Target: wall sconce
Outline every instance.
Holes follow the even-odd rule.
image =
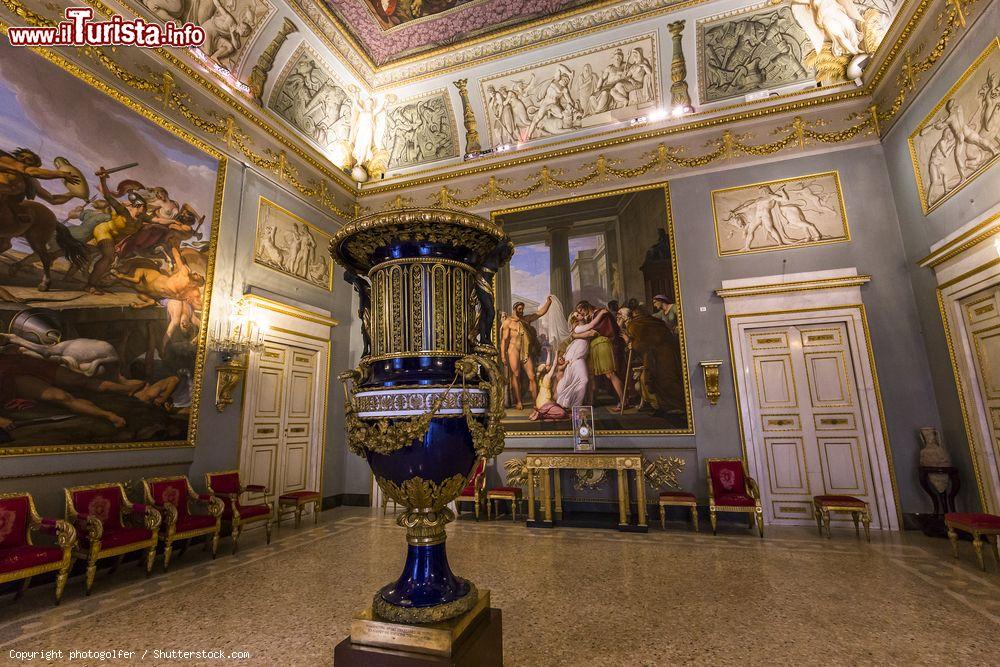
[[[723,360],[707,360],[700,362],[704,378],[706,397],[711,405],[716,405],[721,395],[720,384],[720,367]]]
[[[263,348],[263,336],[266,326],[261,324],[257,316],[257,309],[249,302],[241,298],[235,305],[231,318],[222,318],[216,325],[209,339],[209,349],[217,353],[221,363],[216,366],[217,381],[215,406],[219,412],[223,412],[226,406],[233,402],[232,394],[237,385],[245,376],[248,367],[249,353]]]

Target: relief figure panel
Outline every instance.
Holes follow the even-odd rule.
[[[258,264],[328,290],[332,289],[332,259],[326,250],[333,236],[262,196],[258,203],[258,215],[254,251],[254,262]]]
[[[702,102],[713,102],[742,97],[757,91],[770,90],[814,80],[814,72],[804,64],[804,52],[809,49],[809,37],[796,21],[790,7],[764,3],[700,20],[697,24],[699,83]]]
[[[909,145],[922,208],[927,213],[994,166],[1000,156],[1000,39],[995,39],[955,84],[909,137]]]
[[[384,145],[389,152],[388,168],[401,168],[458,156],[459,150],[455,120],[447,93],[442,89],[421,96],[401,101],[388,107],[387,112]]]
[[[834,171],[716,190],[711,193],[713,214],[719,255],[724,256],[795,248],[851,240],[838,173]]]
[[[481,91],[485,104],[490,137],[493,145],[516,144],[634,118],[645,109],[659,106],[660,98],[656,33],[645,35],[480,80]]]

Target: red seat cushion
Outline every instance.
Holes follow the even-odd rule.
[[[303,501],[307,499],[317,499],[321,496],[319,492],[311,491],[297,491],[293,492],[285,493],[279,496],[279,500],[288,500]]]
[[[270,511],[270,506],[266,504],[244,505],[238,504],[240,519],[245,520],[255,517],[268,514]],[[232,519],[231,505],[228,502],[222,516],[225,519]]]
[[[682,491],[664,491],[659,494],[660,499],[668,500],[685,501],[696,502],[696,497],[693,493]]]
[[[21,495],[0,500],[0,548],[20,546],[26,544],[26,537],[28,528],[29,504],[29,496]]]
[[[490,489],[489,493],[504,494],[512,495],[520,497],[522,493],[522,489],[519,487],[494,487],[496,488]]]
[[[142,528],[118,527],[110,529],[106,526],[104,532],[100,541],[102,550],[110,549],[149,540],[152,534],[149,530]]]
[[[755,500],[746,494],[738,493],[731,493],[733,494],[715,495],[715,506],[746,507],[754,507],[756,504]]]
[[[61,561],[63,557],[63,551],[57,548],[26,545],[22,545],[6,548],[0,548],[0,573],[8,573],[42,565]]]
[[[179,517],[175,525],[177,533],[183,533],[201,529],[205,529],[214,528],[216,521],[215,517],[208,515],[200,515],[190,514],[180,519]]]
[[[979,529],[1000,530],[1000,516],[982,513],[946,513],[945,518],[946,522]]]
[[[182,477],[174,479],[157,481],[149,484],[154,505],[162,506],[168,503],[174,506],[177,510],[178,522],[189,515],[188,508],[188,484],[186,479]]]
[[[844,495],[822,495],[814,497],[814,501],[818,502],[822,505],[828,505],[851,506],[864,507],[867,503],[855,497]]]
[[[236,494],[240,492],[240,487],[239,474],[234,472],[227,473],[217,473],[208,475],[208,481],[212,491],[218,494]]]
[[[716,497],[724,495],[745,494],[746,489],[745,478],[742,462],[738,460],[709,461],[709,471],[711,479],[713,492]]]

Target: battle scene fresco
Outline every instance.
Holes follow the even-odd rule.
[[[386,114],[386,128],[383,142],[389,152],[388,168],[399,168],[421,164],[451,157],[457,157],[459,149],[456,133],[456,125],[446,91],[435,91],[413,99],[408,99],[388,106]]]
[[[537,209],[496,213],[493,219],[509,233],[516,244],[507,280],[498,281],[498,346],[509,385],[505,427],[509,436],[570,432],[573,408],[592,405],[596,432],[641,433],[690,432],[690,396],[687,378],[683,326],[671,227],[664,187],[658,187],[633,193],[615,194]]]
[[[0,333],[0,452],[21,453],[45,446],[46,451],[169,443],[193,443],[203,354],[202,329],[208,312],[217,220],[217,197],[225,164],[30,51],[0,44]]]

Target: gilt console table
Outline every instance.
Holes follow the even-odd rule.
[[[593,469],[612,470],[617,472],[617,493],[619,512],[618,530],[644,532],[648,530],[646,510],[645,485],[641,453],[637,451],[615,452],[530,452],[526,454],[526,463],[528,506],[528,526],[553,526],[553,512],[558,519],[562,516],[561,484],[559,470]],[[633,473],[636,487],[637,524],[630,523],[631,509],[628,472]],[[541,518],[537,517],[535,505],[535,477],[539,479],[539,494]]]

